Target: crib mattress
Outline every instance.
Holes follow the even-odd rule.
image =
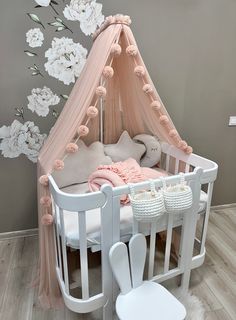
[[[92,210],[87,211],[86,216],[86,223],[87,243],[88,247],[98,246],[100,245],[101,237],[100,229],[101,227],[101,222],[100,207]],[[64,210],[64,216],[65,234],[67,246],[77,249],[79,248],[79,234],[78,213]],[[132,235],[132,231],[133,219],[132,209],[130,205],[126,205],[120,207],[120,234],[121,240],[127,240]],[[63,188],[61,191],[71,193],[85,193],[89,192],[87,182],[82,184],[78,184]],[[207,198],[207,194],[202,191],[199,206],[199,213],[203,212],[206,208]],[[165,215],[158,220],[158,231],[164,230],[167,223],[167,215]],[[146,224],[142,223],[140,231],[145,234],[149,234],[150,224]],[[180,225],[182,220],[182,214],[176,214],[174,218],[174,226]],[[58,221],[58,227],[60,232],[61,227]]]

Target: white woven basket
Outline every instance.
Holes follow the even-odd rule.
[[[163,185],[162,191],[165,203],[165,205],[166,211],[170,213],[184,211],[190,208],[191,208],[193,201],[192,189],[188,186],[186,184],[183,173],[180,173],[180,184],[175,185],[173,186],[169,186],[167,187],[164,179],[162,179]]]
[[[160,217],[166,212],[165,208],[163,195],[162,192],[157,192],[153,181],[151,181],[150,184],[150,191],[144,191],[137,193],[136,194],[133,185],[129,185],[131,194],[130,193],[129,197],[133,211],[133,214],[136,220],[145,222],[149,222],[155,220]]]

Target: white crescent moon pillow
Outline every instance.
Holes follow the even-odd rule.
[[[134,137],[133,140],[137,142],[142,143],[145,145],[146,149],[146,151],[140,161],[141,166],[144,167],[148,167],[150,168],[156,165],[160,161],[162,149],[161,151],[161,145],[159,141],[153,136],[146,134],[139,134]]]

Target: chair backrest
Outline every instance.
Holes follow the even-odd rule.
[[[133,236],[132,237],[129,243],[129,251],[130,259],[129,259],[127,246],[123,242],[118,242],[112,246],[109,253],[109,257],[112,270],[118,284],[120,288],[122,294],[126,294],[132,290],[132,288],[135,288],[141,285],[143,281],[143,275],[146,256],[147,247],[146,242],[144,235],[139,233]]]

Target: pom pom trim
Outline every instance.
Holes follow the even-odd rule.
[[[89,131],[89,128],[87,126],[83,125],[81,125],[80,127],[79,125],[78,132],[79,136],[84,136],[88,135]]]
[[[93,118],[97,117],[98,113],[98,109],[95,107],[94,106],[90,106],[87,110],[87,115],[89,118]]]
[[[71,153],[76,153],[78,150],[78,145],[75,143],[70,143],[68,144],[67,144],[66,148],[66,152]]]
[[[105,97],[107,92],[105,87],[103,86],[98,86],[96,89],[96,95],[100,97]]]
[[[41,218],[41,224],[45,226],[48,226],[52,225],[53,221],[53,217],[52,215],[47,213],[48,214],[44,214]]]
[[[148,94],[153,92],[153,89],[151,85],[149,84],[145,84],[143,87],[143,91]]]
[[[139,65],[140,66],[136,66],[134,69],[134,72],[136,76],[141,77],[143,77],[145,74],[145,68],[143,66]]]
[[[127,55],[132,56],[136,56],[138,52],[138,50],[137,46],[133,45],[129,45],[126,49],[126,51]]]
[[[112,54],[116,56],[120,55],[122,51],[122,50],[121,46],[117,43],[116,43],[112,45],[111,50],[111,54]]]
[[[45,186],[45,187],[49,185],[49,180],[47,175],[43,175],[39,177],[39,183],[44,186]]]
[[[40,204],[45,207],[50,207],[52,202],[50,197],[48,196],[44,196],[40,198]]]
[[[103,76],[106,78],[112,78],[114,74],[114,71],[112,67],[110,66],[105,66],[103,70]]]
[[[152,109],[156,111],[160,111],[161,109],[161,105],[160,101],[156,100],[154,101],[150,104],[150,105]]]
[[[54,170],[55,170],[59,171],[64,169],[64,162],[62,160],[58,159],[54,161],[54,165],[53,166]]]

